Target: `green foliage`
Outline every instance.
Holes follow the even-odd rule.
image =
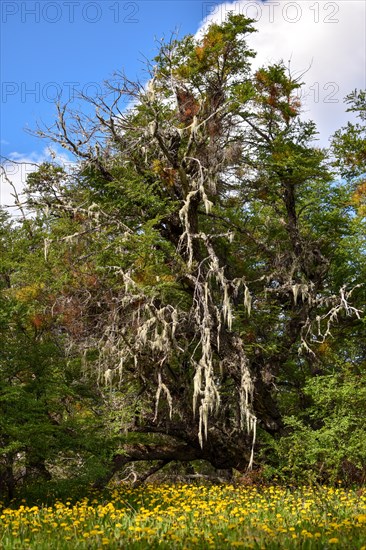
[[[364,90],[355,90],[347,96],[345,101],[349,106],[346,111],[355,113],[359,121],[355,122],[348,122],[347,126],[335,132],[332,145],[334,153],[336,157],[336,164],[339,168],[343,177],[350,178],[357,176],[364,176],[366,164],[366,129],[365,125],[366,119],[366,94]]]
[[[157,77],[170,78],[170,68],[173,67],[173,75],[183,82],[190,81],[195,87],[214,85],[214,81],[225,81],[229,78],[241,76],[249,70],[248,57],[254,57],[254,52],[248,49],[244,37],[249,33],[256,32],[252,25],[253,21],[231,13],[223,24],[212,24],[202,38],[196,41],[191,35],[180,41],[176,40],[161,48],[161,53],[154,59],[157,63],[156,70]],[[169,54],[173,51],[173,57]]]
[[[366,469],[366,383],[366,373],[350,365],[347,370],[317,377],[308,380],[303,389],[304,395],[309,398],[309,405],[302,413],[286,417],[285,421],[287,434],[278,441],[268,440],[267,453],[271,447],[272,459],[277,464],[275,471],[280,478],[297,483],[323,482],[335,484],[338,480],[345,484],[365,481]]]
[[[84,378],[80,357],[70,355],[65,348],[66,341],[57,322],[57,317],[52,315],[49,309],[57,283],[50,289],[50,273],[47,268],[41,247],[43,228],[35,222],[27,222],[25,227],[16,227],[3,217],[2,242],[11,242],[11,247],[4,247],[1,259],[0,326],[0,474],[5,476],[5,468],[10,466],[14,475],[2,489],[12,497],[13,484],[31,485],[49,477],[53,469],[58,470],[57,457],[68,454],[68,460],[79,464],[78,468],[74,467],[72,474],[85,475],[83,463],[88,461],[88,471],[98,448],[103,450],[97,452],[100,470],[108,451],[108,443],[104,433],[95,432],[97,417],[93,409],[101,400],[91,380]],[[53,271],[57,264],[53,263]]]

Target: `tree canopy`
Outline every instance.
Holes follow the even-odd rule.
[[[253,72],[247,38],[254,30],[252,21],[232,13],[223,24],[212,24],[201,36],[163,41],[149,67],[148,83],[131,82],[123,73],[106,83],[104,96],[82,98],[86,108],[74,112],[71,105],[58,105],[58,117],[52,128],[40,128],[37,133],[70,151],[76,160],[72,170],[47,162],[27,178],[27,206],[34,214],[15,226],[2,216],[2,243],[13,242],[1,259],[2,309],[0,328],[3,352],[0,361],[4,419],[0,425],[0,466],[13,480],[22,463],[37,469],[37,475],[57,476],[57,460],[71,453],[82,474],[103,484],[130,462],[151,461],[145,476],[172,461],[206,460],[216,468],[243,470],[263,464],[280,471],[306,471],[318,464],[320,476],[365,475],[366,450],[351,435],[364,436],[365,395],[361,389],[365,376],[365,322],[362,309],[365,301],[365,92],[353,92],[347,99],[350,109],[358,114],[360,120],[336,132],[329,152],[316,146],[316,124],[301,117],[300,84],[281,61]],[[337,453],[325,459],[328,442],[337,442]],[[293,451],[307,435],[310,450]],[[20,414],[8,405],[11,400],[23,403]]]

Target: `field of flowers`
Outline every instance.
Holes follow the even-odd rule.
[[[237,548],[302,549],[334,548],[366,550],[366,490],[353,491],[340,488],[286,488],[275,486],[266,487],[222,485],[145,485],[138,488],[120,487],[114,490],[107,501],[97,496],[74,503],[68,501],[42,507],[22,505],[18,508],[0,508],[0,549],[30,548],[40,550],[52,549],[111,548],[144,549],[148,548],[175,549]]]

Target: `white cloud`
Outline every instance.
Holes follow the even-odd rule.
[[[7,208],[12,215],[16,218],[20,214],[19,210],[15,205],[15,201],[13,185],[21,200],[21,196],[29,174],[35,171],[40,164],[47,161],[56,163],[63,166],[66,169],[70,168],[73,164],[69,159],[65,153],[61,152],[54,148],[47,147],[41,153],[37,152],[33,152],[26,154],[14,151],[9,154],[6,159],[2,158],[2,169],[0,175],[0,206]],[[9,183],[9,179],[12,184]]]
[[[222,22],[229,11],[243,14],[256,20],[255,27],[259,30],[248,38],[248,43],[258,54],[253,63],[253,68],[281,60],[288,64],[289,59],[291,71],[295,76],[307,71],[302,78],[305,83],[303,88],[304,118],[313,119],[317,124],[320,135],[320,144],[327,146],[329,136],[346,122],[349,117],[345,112],[344,97],[354,89],[366,88],[366,3],[358,0],[344,0],[333,2],[323,0],[312,2],[305,0],[294,2],[283,0],[242,0],[229,3],[206,2],[207,11],[211,8],[211,12],[201,26],[198,33],[210,22]]]

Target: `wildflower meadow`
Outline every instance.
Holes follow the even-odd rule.
[[[35,549],[122,548],[135,549],[158,548],[164,549],[249,548],[256,549],[299,548],[303,549],[334,548],[366,550],[366,491],[323,487],[303,488],[271,486],[160,484],[149,484],[134,488],[121,486],[111,491],[108,499],[96,493],[77,502],[57,501],[51,506],[31,506],[24,502],[19,506],[2,508],[0,516],[0,549]]]

